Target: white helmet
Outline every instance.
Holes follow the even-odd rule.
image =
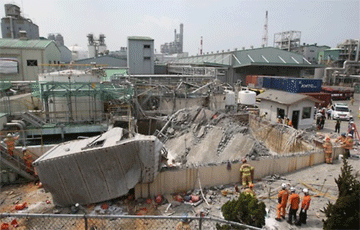
[[[291,187],[290,190],[291,192],[295,192],[295,188],[293,187]]]
[[[13,134],[9,133],[8,132],[7,137],[12,137],[12,135]]]
[[[304,188],[303,191],[303,193],[308,194],[309,192],[310,191],[306,188]]]
[[[22,151],[26,151],[27,149],[28,148],[24,147],[23,146]]]
[[[352,134],[350,133],[347,135],[350,137],[352,137]]]
[[[286,183],[282,183],[281,187],[284,189],[287,187]]]

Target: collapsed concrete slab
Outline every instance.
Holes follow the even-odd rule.
[[[138,134],[131,134],[121,128],[114,128],[103,134],[95,137],[85,139],[72,141],[60,144],[50,150],[34,162],[34,166],[45,189],[52,193],[54,203],[64,206],[77,203],[84,204],[96,203],[116,198],[125,194],[138,183],[148,183],[152,182],[159,171],[160,165],[161,151],[163,144],[154,136],[146,136]]]

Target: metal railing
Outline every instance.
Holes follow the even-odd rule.
[[[6,213],[0,213],[0,221],[9,225],[9,226],[17,224],[20,229],[50,229],[55,230],[59,229],[70,230],[80,230],[121,229],[131,230],[154,229],[176,229],[176,226],[183,221],[184,217],[180,216],[149,216],[127,215],[99,215],[77,214],[46,214]],[[228,229],[261,229],[256,227],[255,227],[211,217],[203,217],[186,217],[187,222],[189,223],[190,229],[204,229],[209,230],[214,229],[218,229],[217,226],[228,226]]]

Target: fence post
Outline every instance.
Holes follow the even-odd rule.
[[[200,212],[199,226],[199,230],[203,229],[202,228],[203,216],[203,212]]]
[[[88,223],[87,214],[84,214],[84,224],[85,230],[88,230]]]

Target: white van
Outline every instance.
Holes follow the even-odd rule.
[[[332,111],[331,115],[332,119],[338,119],[338,118],[342,120],[349,120],[351,115],[350,116],[351,109],[350,111],[346,103],[335,103],[332,107]]]

